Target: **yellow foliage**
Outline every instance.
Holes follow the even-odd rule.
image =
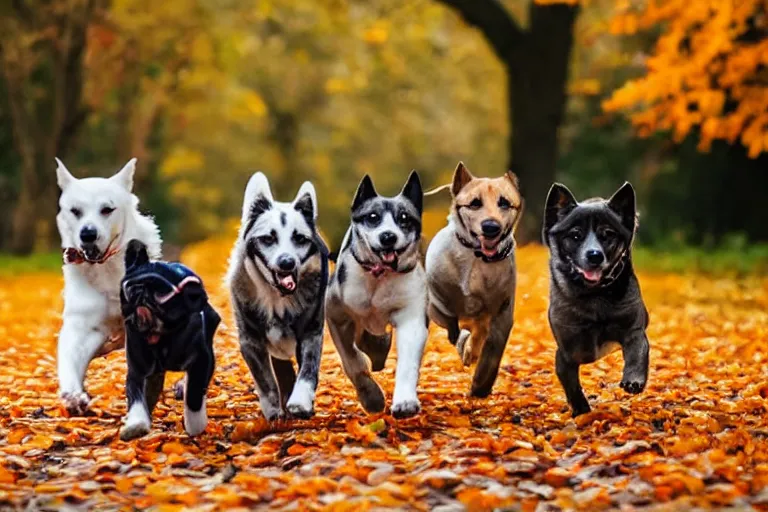
[[[764,35],[768,25],[765,0],[726,0],[706,2],[692,2],[684,0],[669,0],[662,2],[646,1],[631,8],[625,4],[620,14],[612,21],[611,31],[618,34],[630,34],[660,25],[664,28],[652,55],[646,60],[647,72],[644,77],[628,82],[602,104],[606,111],[630,111],[632,121],[641,135],[649,135],[657,130],[671,130],[675,140],[680,141],[696,127],[700,128],[700,150],[707,150],[713,141],[719,139],[731,142],[738,140],[748,148],[749,155],[754,158],[768,149],[768,79],[764,71],[768,58],[768,39]]]

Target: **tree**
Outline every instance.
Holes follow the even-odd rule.
[[[88,27],[101,8],[99,0],[71,0],[52,2],[16,0],[5,6],[0,14],[0,63],[7,93],[8,109],[13,129],[13,143],[20,160],[19,193],[12,217],[10,247],[13,252],[27,254],[33,250],[41,222],[48,227],[48,236],[52,230],[56,202],[54,172],[54,156],[65,156],[87,116],[81,100],[83,87],[83,61],[86,49]]]
[[[531,1],[528,6],[528,27],[524,30],[499,0],[438,0],[457,11],[467,23],[479,29],[505,67],[508,81],[509,163],[508,167],[518,175],[527,205],[518,236],[522,241],[538,240],[541,228],[541,210],[549,187],[554,180],[558,150],[558,129],[563,119],[567,97],[566,90],[571,52],[574,40],[574,25],[580,8],[575,2],[563,3],[539,2]]]
[[[768,4],[763,0],[725,0],[717,2],[693,2],[682,0],[669,0],[662,2],[626,3],[625,10],[613,20],[612,31],[623,35],[663,27],[652,54],[646,61],[644,77],[626,82],[603,106],[608,112],[624,110],[631,112],[631,120],[642,136],[647,136],[658,130],[671,130],[676,143],[682,141],[694,129],[698,130],[700,150],[707,151],[714,140],[724,140],[731,144],[738,139],[747,148],[750,157],[755,158],[762,152],[768,152]]]

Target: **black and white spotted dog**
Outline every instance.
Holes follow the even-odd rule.
[[[345,236],[326,298],[327,319],[331,335],[342,361],[344,370],[356,388],[359,400],[367,412],[381,412],[385,407],[384,393],[371,376],[371,370],[377,371],[383,368],[391,346],[391,333],[386,331],[389,324],[396,330],[397,348],[396,379],[391,411],[395,417],[410,417],[421,411],[416,389],[427,335],[427,301],[426,278],[420,255],[421,221],[423,195],[418,173],[412,172],[400,194],[394,197],[379,197],[369,176],[365,176],[359,186],[352,205],[352,223]]]
[[[303,183],[293,203],[278,202],[273,199],[266,175],[257,172],[251,178],[246,188],[240,231],[231,257],[227,279],[239,334],[241,352],[255,380],[263,415],[270,421],[283,418],[287,413],[294,417],[307,418],[313,415],[321,354],[324,322],[324,299],[328,278],[328,253],[326,245],[316,230],[317,204],[315,189],[310,182]],[[294,355],[298,363],[298,380],[291,359]]]

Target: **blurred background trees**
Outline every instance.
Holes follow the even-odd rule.
[[[759,241],[768,239],[768,227],[755,212],[759,195],[768,180],[768,8],[764,0],[723,0],[695,3],[678,0],[592,0],[588,3],[521,0],[200,0],[11,0],[0,6],[0,250],[21,253],[56,248],[54,156],[60,156],[78,176],[110,174],[133,156],[140,158],[136,186],[142,207],[157,216],[166,240],[182,244],[227,231],[239,212],[246,180],[255,169],[268,173],[279,198],[290,200],[301,182],[310,178],[319,190],[321,228],[335,247],[347,226],[350,199],[362,174],[372,174],[381,192],[396,193],[412,167],[420,171],[426,188],[447,182],[459,158],[479,175],[499,175],[510,166],[519,175],[528,204],[521,238],[537,240],[542,199],[553,179],[565,182],[581,197],[610,194],[625,178],[637,184],[642,207],[641,242],[715,244],[724,240]],[[444,224],[448,197],[428,199],[424,230],[429,236]]]

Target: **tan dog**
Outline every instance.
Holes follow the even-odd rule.
[[[449,339],[456,346],[464,364],[468,365],[478,362],[470,392],[471,396],[485,397],[490,394],[513,323],[516,277],[514,232],[523,211],[523,200],[519,191],[517,178],[511,171],[498,178],[475,178],[460,161],[455,171],[451,191],[453,199],[448,225],[437,234],[429,246],[426,257],[426,268],[429,291],[429,316],[436,323],[447,330]]]

